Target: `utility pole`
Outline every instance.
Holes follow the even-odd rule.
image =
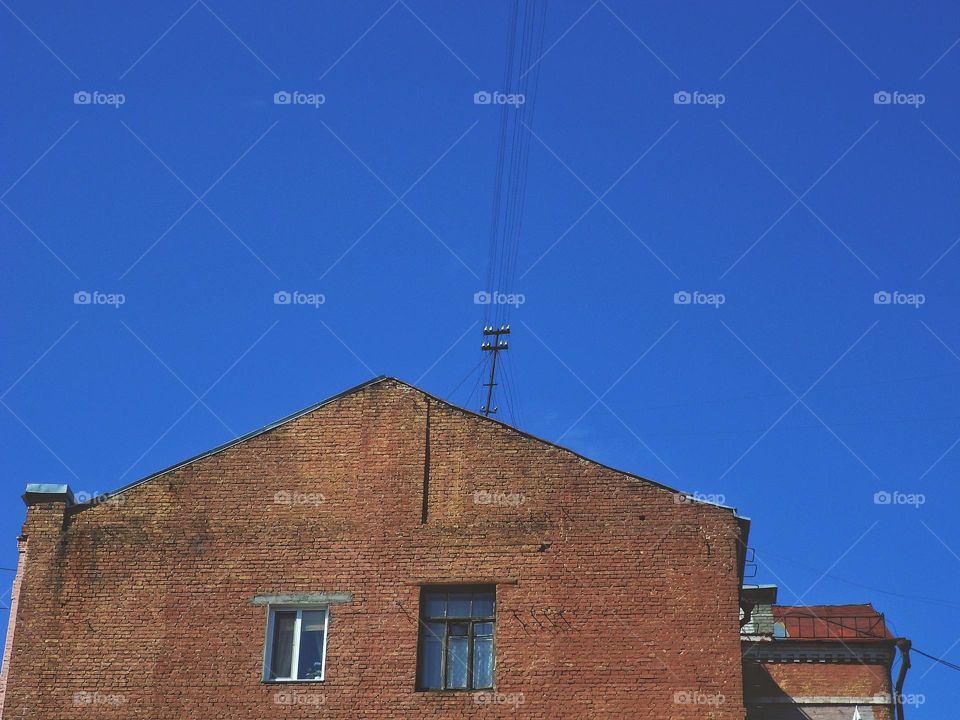
[[[493,341],[485,340],[480,347],[483,351],[492,353],[489,381],[484,386],[488,388],[486,405],[481,408],[482,411],[487,418],[492,413],[496,414],[497,408],[491,406],[493,391],[495,384],[495,375],[498,353],[508,349],[508,341],[499,339],[503,336],[511,334],[509,325],[501,325],[498,329],[491,326],[482,328],[484,337],[492,337]]]

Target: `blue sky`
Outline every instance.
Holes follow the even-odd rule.
[[[514,287],[485,288],[500,108],[474,103],[474,92],[501,90],[510,3],[456,4],[425,0],[337,3],[28,3],[11,0],[0,11],[5,78],[0,122],[3,163],[0,424],[5,470],[0,565],[12,568],[26,482],[68,482],[76,491],[103,493],[379,374],[394,375],[478,410],[483,307],[473,297],[482,290],[522,293],[526,302],[508,313],[513,331],[505,365],[513,397],[497,396],[502,419],[607,463],[692,492],[721,497],[752,519],[759,581],[781,584],[781,602],[872,602],[924,651],[960,661],[960,536],[954,513],[960,499],[960,329],[957,325],[960,218],[960,108],[955,91],[960,64],[960,8],[948,2],[637,3],[614,0],[552,2],[547,15],[529,148],[526,202]],[[927,699],[910,716],[939,718],[954,706],[954,672],[917,657],[906,687]],[[274,104],[280,91],[323,94],[323,104]],[[283,291],[323,297],[323,304],[274,304]],[[874,494],[894,491],[924,502],[877,504]]]

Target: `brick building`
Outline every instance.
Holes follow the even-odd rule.
[[[228,720],[303,717],[354,718],[683,718],[744,720],[757,677],[748,646],[783,644],[741,634],[741,594],[749,522],[731,509],[696,501],[660,484],[598,464],[553,444],[448,404],[400,381],[382,377],[106,496],[78,501],[66,486],[30,485],[0,685],[0,718],[123,718]],[[765,664],[763,694],[776,682],[784,694],[797,690]],[[752,708],[750,718],[789,718]],[[750,612],[760,604],[746,592]]]
[[[744,689],[748,720],[895,720],[898,710],[902,719],[903,681],[909,662],[909,641],[894,637],[887,628],[884,617],[869,604],[822,606],[785,606],[776,604],[777,588],[769,585],[746,587],[742,590],[742,605],[750,612],[742,629]],[[898,649],[905,660],[898,682],[894,684],[891,671]]]

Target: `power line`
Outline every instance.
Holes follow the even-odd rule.
[[[836,625],[843,629],[853,630],[859,635],[863,635],[873,639],[884,640],[890,640],[890,637],[873,634],[867,630],[855,627],[851,628],[849,625],[845,625],[841,622],[832,618],[820,616],[814,613],[807,614],[797,613],[793,613],[791,617],[806,617],[815,619],[827,623]],[[931,654],[917,648],[910,643],[910,652],[914,652],[956,671],[960,671],[960,665]],[[838,639],[842,641],[843,637],[838,636]]]
[[[913,646],[911,650],[948,668],[956,671],[960,671],[960,665],[957,664],[925,652]]]
[[[473,397],[480,385],[481,379],[484,375],[486,364],[488,360],[488,356],[485,352],[481,362],[481,369],[479,374],[475,378],[474,384],[466,398],[466,402],[464,403],[464,407],[469,407],[473,405]]]
[[[828,573],[822,573],[823,576],[837,581],[874,592],[928,604],[939,605],[956,609],[960,609],[960,604],[941,599],[900,593],[882,589],[847,579]],[[821,570],[800,561],[770,552],[764,551],[759,555],[772,557],[798,566],[820,574]]]
[[[879,593],[916,601],[942,605],[957,609],[960,605],[939,599],[916,596],[884,590],[841,578],[824,572],[823,576],[842,582],[864,588]],[[960,665],[926,652],[911,644],[910,650],[946,667],[956,671],[960,671]],[[800,566],[819,573],[818,569],[795,560],[771,553],[763,553],[765,554]],[[870,637],[882,640],[890,639],[867,631],[858,629],[857,631]],[[846,627],[837,621],[812,614],[807,617],[812,617]]]
[[[539,81],[539,64],[534,64],[534,59],[542,54],[545,31],[546,0],[514,0],[508,21],[507,44],[502,88],[494,94],[500,107],[497,151],[492,202],[485,292],[487,296],[484,312],[485,335],[491,335],[486,330],[509,328],[510,316],[515,303],[508,298],[514,291],[516,268],[525,207],[531,138],[528,128],[532,125]],[[487,401],[482,410],[487,416],[493,412],[498,350],[499,339],[492,346],[485,342],[482,348],[491,352],[490,374],[487,383]],[[502,370],[504,398],[512,422],[516,425],[518,389],[514,379],[507,368]]]
[[[504,387],[508,413],[510,418],[510,424],[514,426],[518,426],[517,404],[515,400],[515,394],[512,377],[507,359],[509,355],[504,356],[502,376],[504,381]]]
[[[452,399],[457,390],[461,387],[466,380],[473,375],[473,374],[484,361],[483,358],[477,362],[457,384],[452,390],[448,392],[446,396],[448,399]]]
[[[514,364],[511,356],[508,354],[505,358],[504,368],[508,403],[508,407],[512,420],[513,426],[521,426],[523,422],[517,387]]]

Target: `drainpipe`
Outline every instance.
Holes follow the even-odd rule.
[[[911,641],[905,638],[901,638],[897,640],[897,646],[900,650],[901,654],[901,665],[895,687],[895,703],[897,720],[904,720],[903,695],[903,687],[907,671],[911,666],[909,654],[911,647]]]

